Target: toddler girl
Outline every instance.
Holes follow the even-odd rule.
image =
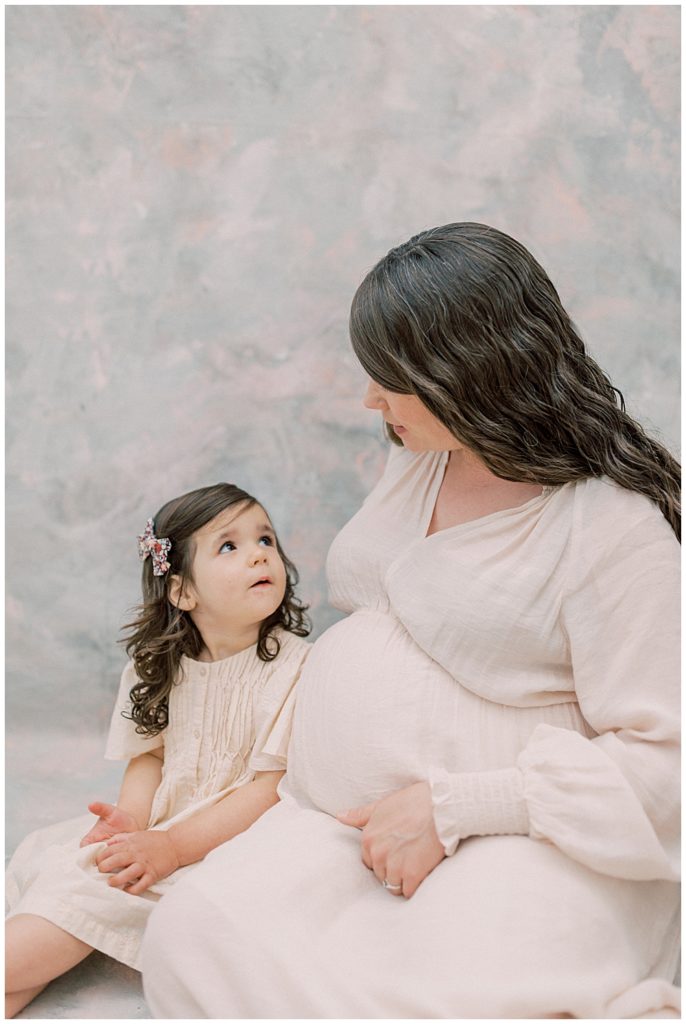
[[[216,847],[244,830],[277,801],[276,787],[284,771],[297,679],[309,648],[305,608],[294,595],[297,573],[282,551],[267,513],[253,497],[229,483],[193,491],[166,504],[138,539],[143,560],[143,599],[125,646],[132,660],[124,670],[107,743],[106,758],[129,759],[117,805],[95,802],[88,809],[99,818],[84,835],[92,819],[77,818],[33,833],[19,846],[9,866],[6,893],[11,912],[6,927],[6,1016],[12,1017],[50,981],[82,960],[94,947],[136,969],[142,933],[155,902],[182,873]]]

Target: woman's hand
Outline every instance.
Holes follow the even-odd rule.
[[[433,818],[430,785],[426,782],[419,782],[396,792],[374,803],[338,814],[337,818],[344,824],[362,829],[362,860],[372,870],[382,884],[386,880],[390,892],[410,898],[420,884],[446,855],[436,832]]]
[[[165,831],[152,829],[114,836],[108,840],[106,847],[97,853],[96,860],[99,870],[103,873],[111,873],[112,877],[108,881],[109,885],[123,889],[134,895],[139,895],[156,882],[168,876],[180,866],[177,854],[169,834]]]
[[[97,821],[85,836],[80,841],[80,847],[108,840],[118,833],[139,831],[140,827],[134,816],[114,805],[100,802],[94,802],[88,805],[88,810],[92,813],[99,816]]]

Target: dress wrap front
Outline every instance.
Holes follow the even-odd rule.
[[[106,758],[127,760],[164,745],[163,777],[155,794],[147,828],[165,829],[211,805],[254,778],[256,772],[284,770],[295,701],[295,686],[310,645],[292,634],[279,631],[281,650],[271,663],[259,660],[254,646],[221,661],[206,663],[182,657],[180,675],[169,696],[169,725],[156,737],[144,738],[136,734],[134,723],[121,715],[130,708],[129,693],[137,678],[130,662],[123,671],[106,747]],[[108,885],[108,875],[99,872],[94,857],[104,846],[103,842],[80,848],[78,843],[94,824],[94,816],[88,814],[32,832],[17,848],[7,868],[6,882],[8,916],[27,913],[44,917],[95,948],[137,969],[141,938],[149,916],[157,901],[197,865],[186,865],[137,896]]]
[[[327,566],[332,603],[347,614],[316,641],[301,676],[281,802],[237,840],[218,850],[155,911],[143,955],[145,991],[157,1017],[235,1017],[622,1017],[677,1016],[679,823],[679,545],[661,513],[650,501],[601,477],[547,489],[525,504],[426,536],[448,456],[394,449],[380,483],[331,546]],[[371,802],[418,781],[430,782],[437,830],[447,855],[408,901],[389,896],[360,859],[360,833],[336,821],[335,813]],[[175,952],[174,934],[192,935],[204,950],[191,972]]]

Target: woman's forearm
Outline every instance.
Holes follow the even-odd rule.
[[[253,781],[235,790],[213,805],[170,828],[168,834],[178,858],[179,866],[190,864],[202,859],[211,850],[248,828],[267,810],[278,802],[276,789],[284,771],[258,773]]]
[[[148,823],[154,795],[161,782],[163,762],[163,746],[154,751],[145,753],[131,760],[125,772],[116,806],[133,816],[141,829],[145,829]]]

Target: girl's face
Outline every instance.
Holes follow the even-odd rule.
[[[370,379],[363,402],[366,408],[380,411],[385,421],[390,424],[405,447],[412,451],[448,451],[462,449],[463,445],[426,407],[417,396],[397,393],[386,390],[374,381]]]
[[[192,571],[193,580],[187,582],[183,593],[175,603],[190,613],[207,646],[209,638],[246,636],[254,631],[253,643],[257,641],[260,624],[278,609],[283,600],[286,586],[286,569],[276,547],[276,536],[265,510],[259,504],[247,507],[243,504],[226,509],[194,534],[195,552]]]

